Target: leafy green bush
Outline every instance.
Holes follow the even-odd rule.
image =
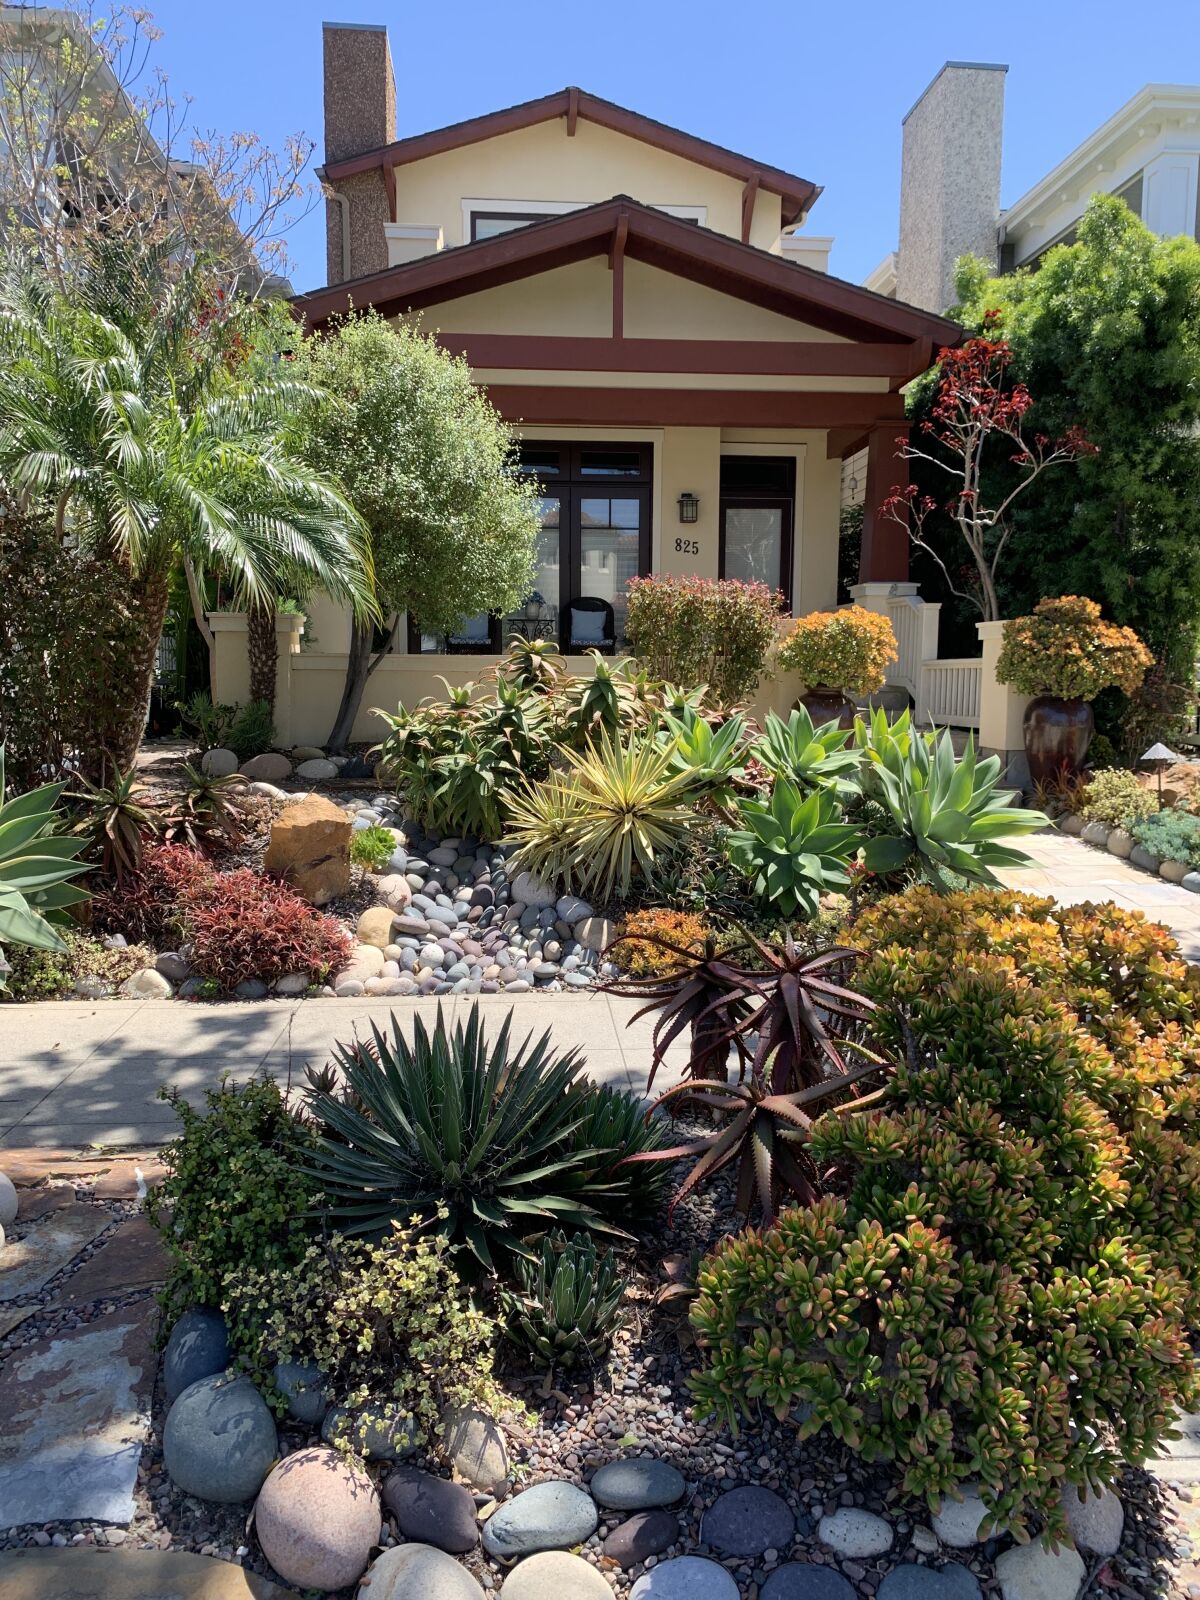
[[[196,691],[187,702],[176,702],[176,708],[186,728],[194,732],[202,753],[218,747],[230,749],[243,761],[272,749],[275,733],[271,708],[265,700],[251,701],[241,705],[214,703],[206,691]]]
[[[808,1437],[825,1427],[868,1459],[896,1461],[905,1490],[932,1503],[976,1478],[995,1525],[1023,1531],[1035,1515],[1052,1537],[1064,1538],[1061,1485],[1110,1483],[1124,1462],[1151,1455],[1180,1407],[1195,1405],[1198,1385],[1189,1335],[1200,1309],[1200,1153],[1194,1132],[1200,1099],[1200,975],[1181,961],[1167,932],[1113,906],[1060,908],[1049,900],[991,891],[940,896],[922,885],[868,910],[855,935],[872,953],[861,968],[862,987],[881,1007],[875,1033],[901,1062],[874,1118],[826,1116],[813,1132],[813,1156],[853,1174],[846,1194],[783,1214],[769,1232],[750,1231],[718,1248],[701,1271],[693,1321],[706,1361],[694,1384],[700,1412],[731,1422],[764,1406]]]
[[[337,1236],[311,1245],[294,1261],[249,1265],[227,1273],[222,1300],[235,1348],[268,1391],[276,1360],[317,1365],[331,1401],[372,1415],[371,1401],[385,1415],[413,1418],[416,1445],[432,1444],[436,1424],[444,1406],[496,1406],[501,1398],[490,1374],[495,1329],[491,1321],[472,1305],[453,1268],[445,1238],[394,1229],[376,1244]],[[352,1427],[347,1438],[351,1447],[359,1443]]]
[[[1132,823],[1155,814],[1159,807],[1153,794],[1139,784],[1135,773],[1124,769],[1114,768],[1094,772],[1090,777],[1083,792],[1080,813],[1086,821],[1099,821],[1111,828],[1128,828]]]
[[[69,993],[78,979],[98,979],[107,990],[114,991],[136,972],[155,965],[155,952],[143,944],[107,945],[86,933],[63,930],[64,951],[54,952],[13,945],[6,953],[12,969],[7,981],[7,988],[0,997],[19,1002],[58,998]]]
[[[751,880],[755,896],[785,917],[815,915],[821,894],[831,889],[844,889],[849,885],[848,863],[862,843],[858,828],[842,822],[840,806],[829,791],[815,789],[806,796],[792,783],[783,777],[777,779],[769,800],[740,799],[738,809],[744,827],[728,835],[729,858],[735,867]]]
[[[608,1349],[620,1319],[619,1309],[625,1286],[625,1273],[612,1250],[599,1253],[591,1236],[578,1234],[568,1238],[559,1230],[546,1235],[535,1258],[516,1262],[517,1289],[501,1291],[501,1307],[508,1337],[527,1352],[538,1365],[565,1370],[596,1363]]]
[[[272,709],[266,700],[249,701],[238,707],[226,735],[227,746],[243,761],[270,750],[273,746],[275,735]]]
[[[396,850],[396,840],[390,829],[381,825],[373,825],[354,832],[351,837],[350,854],[353,862],[372,872],[380,872]]]
[[[322,1128],[309,1164],[314,1180],[326,1194],[326,1214],[347,1233],[383,1236],[391,1224],[417,1217],[459,1247],[466,1247],[489,1273],[512,1254],[528,1253],[522,1240],[554,1223],[604,1230],[606,1217],[626,1213],[638,1192],[638,1181],[617,1164],[626,1151],[613,1145],[603,1150],[579,1143],[589,1119],[610,1114],[595,1102],[599,1091],[583,1077],[584,1060],[576,1050],[555,1054],[549,1033],[511,1046],[511,1011],[491,1047],[485,1037],[477,1004],[465,1020],[448,1029],[440,1011],[432,1035],[417,1016],[411,1046],[397,1023],[390,1038],[373,1025],[371,1040],[336,1046],[334,1056],[344,1078],[344,1091],[316,1083],[308,1092],[309,1109]]]
[[[1200,869],[1200,817],[1176,809],[1167,809],[1135,821],[1130,830],[1139,845],[1161,860],[1172,860],[1185,863],[1196,869]]]
[[[706,684],[721,704],[731,705],[750,696],[756,687],[773,640],[783,597],[760,583],[658,574],[632,580],[628,587],[627,635],[635,652],[655,677],[678,683]]]
[[[807,690],[824,687],[859,697],[875,693],[883,686],[887,664],[897,659],[895,634],[888,618],[855,604],[830,612],[813,612],[799,618],[777,650],[777,663],[783,671],[796,673]]]
[[[206,1093],[204,1114],[176,1094],[165,1090],[182,1123],[182,1131],[161,1153],[168,1175],[160,1188],[150,1190],[145,1207],[160,1234],[172,1267],[161,1299],[169,1323],[192,1305],[221,1305],[230,1275],[295,1266],[308,1246],[307,1214],[317,1193],[305,1169],[315,1143],[311,1130],[289,1110],[275,1081],[263,1076],[239,1085],[230,1081]]]

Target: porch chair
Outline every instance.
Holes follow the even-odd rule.
[[[459,631],[447,638],[447,653],[456,654],[485,654],[491,652],[491,617],[486,612],[460,620]]]
[[[565,608],[566,624],[565,649],[567,653],[581,653],[592,650],[605,654],[615,654],[616,639],[614,607],[608,601],[597,597],[585,596],[571,599]]]

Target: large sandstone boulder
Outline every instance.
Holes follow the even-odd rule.
[[[287,808],[273,823],[264,866],[267,871],[278,875],[298,894],[315,906],[322,906],[346,891],[350,883],[350,844],[352,829],[351,819],[333,802],[319,795],[310,795],[304,800]]]

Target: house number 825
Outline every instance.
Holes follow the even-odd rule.
[[[677,553],[683,553],[698,556],[700,547],[699,540],[695,539],[676,538],[674,542],[674,548]]]

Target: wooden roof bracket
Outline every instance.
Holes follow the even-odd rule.
[[[761,179],[761,174],[755,170],[750,176],[743,187],[741,229],[741,240],[743,244],[749,244],[754,210]]]
[[[573,86],[568,89],[568,97],[566,118],[568,138],[575,136],[579,112],[580,90]]]

